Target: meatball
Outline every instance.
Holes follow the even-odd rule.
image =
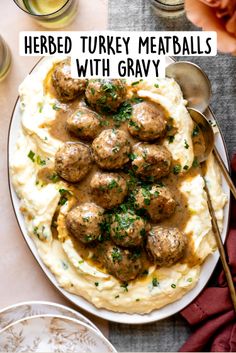
[[[58,150],[55,156],[55,169],[58,174],[64,179],[69,182],[78,182],[85,177],[85,175],[89,172],[92,167],[92,159],[90,151],[90,148],[82,143],[67,142]]]
[[[137,247],[142,245],[144,237],[146,236],[147,226],[146,221],[139,216],[133,213],[129,212],[119,214],[115,214],[112,218],[110,233],[111,237],[115,244],[125,247]]]
[[[147,250],[155,262],[159,266],[171,266],[183,257],[187,244],[187,236],[176,228],[165,228],[157,226],[157,227],[152,228],[148,235],[147,242]]]
[[[67,214],[66,219],[66,226],[69,232],[75,237],[79,240],[84,243],[88,243],[93,241],[97,239],[101,234],[101,225],[104,219],[103,217],[104,210],[100,207],[93,203],[84,203],[74,208]]]
[[[107,268],[108,272],[123,282],[127,282],[131,280],[135,279],[142,269],[142,263],[138,252],[133,252],[127,249],[122,249],[110,243],[107,243],[101,247],[101,260],[106,268]]]
[[[73,100],[85,91],[87,81],[84,79],[73,79],[71,76],[71,70],[70,59],[66,59],[58,63],[55,67],[52,74],[52,83],[56,91],[59,100],[63,101],[64,102],[72,101]]]
[[[88,104],[92,107],[99,112],[115,112],[126,99],[127,89],[125,84],[122,80],[116,79],[93,79],[89,81],[85,94]]]
[[[155,185],[149,188],[145,187],[140,188],[135,196],[135,203],[137,208],[146,210],[153,222],[157,222],[165,218],[169,217],[175,212],[176,206],[176,202],[168,188]]]
[[[170,152],[163,146],[147,144],[148,143],[137,143],[133,148],[133,158],[132,165],[134,170],[137,175],[143,179],[147,179],[154,180],[161,178],[169,174],[171,169],[172,157]]]
[[[78,137],[84,140],[93,140],[100,132],[102,128],[102,123],[101,116],[95,112],[85,107],[82,107],[77,110],[70,116],[68,118],[66,123],[67,127],[67,129]]]
[[[163,108],[159,105],[153,103],[147,102],[142,102],[135,105],[134,104],[132,116],[129,122],[128,127],[129,131],[131,135],[140,139],[144,141],[151,141],[164,136],[166,131],[167,121],[166,121]]]
[[[130,142],[129,144],[128,136],[123,130],[108,129],[101,132],[99,136],[93,141],[92,146],[94,158],[97,164],[103,169],[111,170],[112,169],[118,169],[124,166],[129,160],[129,156],[131,149]]]
[[[109,209],[117,206],[122,203],[128,191],[126,181],[122,176],[117,173],[112,173],[98,172],[94,174],[94,175],[90,183],[90,186],[92,191],[92,195],[96,203],[105,209]]]

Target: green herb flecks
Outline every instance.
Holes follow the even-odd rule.
[[[198,136],[198,135],[200,131],[199,127],[197,124],[194,128],[192,133],[192,137],[194,137]]]
[[[153,287],[157,287],[159,284],[158,280],[156,279],[158,278],[153,278],[152,281],[152,285]]]
[[[181,165],[178,164],[174,166],[173,169],[173,174],[178,175],[181,171]]]
[[[117,262],[123,261],[122,260],[122,255],[120,249],[116,247],[113,247],[112,253],[111,256],[112,254],[112,259],[114,263]]]
[[[132,105],[127,101],[122,104],[117,113],[112,116],[113,121],[115,122],[115,126],[118,127],[124,122],[129,120],[132,114]]]
[[[173,143],[173,142],[175,138],[175,136],[168,136],[168,140],[169,144]]]
[[[62,206],[66,204],[65,203],[68,201],[68,197],[72,195],[70,191],[65,189],[59,189],[59,192],[61,196],[60,200],[58,204]]]
[[[35,154],[31,149],[30,152],[28,154],[28,158],[30,158],[32,162],[35,162]]]
[[[61,108],[58,104],[54,103],[52,106],[53,110],[57,111],[61,110]]]
[[[195,157],[193,161],[192,166],[193,167],[195,168],[199,166],[199,163],[197,157]]]
[[[50,177],[49,175],[49,179],[54,183],[58,182],[60,179],[60,178],[57,173],[53,173]]]
[[[123,288],[124,288],[124,292],[128,292],[128,283],[123,283],[123,285],[122,283],[120,287]]]
[[[189,145],[187,141],[186,140],[185,138],[184,143],[184,147],[185,149],[189,149]]]

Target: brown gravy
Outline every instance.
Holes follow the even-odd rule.
[[[173,216],[157,224],[160,226],[176,227],[183,231],[191,215],[187,204],[187,200],[184,195],[180,192],[180,185],[183,180],[189,178],[193,178],[198,172],[198,168],[191,168],[185,176],[170,174],[168,177],[163,179],[163,183],[168,187],[169,187],[177,202],[177,206],[176,211]],[[79,139],[71,134],[66,127],[66,120],[71,114],[81,106],[86,105],[84,97],[79,97],[77,100],[71,103],[64,104],[58,103],[59,109],[56,109],[56,119],[47,126],[52,137],[64,142],[69,141],[78,141]],[[89,187],[91,179],[99,168],[95,163],[93,168],[86,178],[79,183],[75,184],[67,184],[76,200],[75,203],[93,202],[93,197]],[[106,271],[97,259],[96,250],[92,245],[85,245],[72,238],[74,246],[80,254],[82,258],[89,262],[93,265],[105,272]],[[186,263],[190,266],[194,266],[200,263],[199,259],[193,256],[194,252],[194,248],[191,239],[191,234],[187,234],[189,240],[186,252],[181,262]],[[47,168],[42,168],[38,174],[38,178],[45,183],[51,182],[51,176],[54,170]],[[44,88],[46,92],[55,97],[56,93],[51,83],[51,71],[45,81]],[[194,147],[194,151],[198,151],[202,146],[203,141],[202,140],[203,136],[199,133],[196,137],[193,138]],[[104,129],[115,127],[115,123],[111,117],[108,115],[102,117],[108,122]],[[151,264],[145,252],[142,257],[144,268],[148,269]],[[127,132],[128,128],[127,122],[121,122],[119,128]],[[128,134],[131,146],[140,141]],[[92,250],[94,254],[93,258],[89,258],[89,254]],[[81,142],[89,144],[89,143],[81,140]],[[153,226],[158,225],[153,223],[151,225]]]

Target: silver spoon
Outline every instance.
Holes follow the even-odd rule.
[[[212,127],[205,116],[197,110],[188,107],[188,110],[192,119],[198,126],[202,132],[206,147],[205,150],[201,151],[199,155],[195,155],[200,163],[204,163],[207,159],[210,153],[213,152],[219,164],[225,172],[226,177],[228,182],[232,183],[232,187],[231,191],[234,190],[234,197],[236,194],[236,189],[233,184],[229,176],[222,160],[218,152],[214,146],[214,133]],[[202,175],[205,183],[205,191],[206,191],[209,210],[212,218],[212,225],[215,236],[221,259],[223,267],[226,277],[233,305],[235,311],[236,313],[236,296],[233,279],[228,265],[227,263],[225,251],[217,221],[214,210],[212,205],[211,198],[207,184],[204,175]]]
[[[195,109],[199,112],[204,112],[209,105],[211,94],[211,84],[206,74],[200,67],[195,64],[185,61],[180,62],[175,62],[169,65],[166,69],[166,76],[170,77],[175,79],[182,89],[184,98],[188,100],[188,107]],[[200,124],[204,124],[205,133],[204,133],[206,145],[207,147],[206,151],[209,155],[208,151],[213,150],[215,156],[218,162],[224,176],[228,184],[233,195],[236,200],[236,189],[234,185],[227,169],[217,150],[214,146],[214,133],[211,126],[206,118],[202,114],[202,118],[197,112],[194,117],[201,120]],[[211,134],[213,134],[213,138],[212,139]]]
[[[166,67],[166,76],[170,78],[174,78],[181,88],[183,93],[184,98],[188,100],[188,106],[196,109],[202,112],[204,112],[209,105],[210,98],[212,93],[211,86],[209,79],[203,70],[197,65],[190,62],[184,61],[174,62]]]

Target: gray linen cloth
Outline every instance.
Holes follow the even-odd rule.
[[[189,326],[182,317],[178,314],[169,318],[153,324],[133,326],[110,323],[110,339],[119,352],[152,352],[177,351],[187,338],[191,332]],[[226,55],[219,55],[216,57],[185,57],[184,59],[194,62],[203,68],[209,77],[212,84],[213,95],[211,105],[224,135],[230,157],[236,148],[236,58]],[[148,0],[109,0],[109,30],[124,30],[163,31],[198,30],[184,16],[174,19],[164,19],[156,16],[152,9]],[[178,60],[182,59],[179,56]]]

